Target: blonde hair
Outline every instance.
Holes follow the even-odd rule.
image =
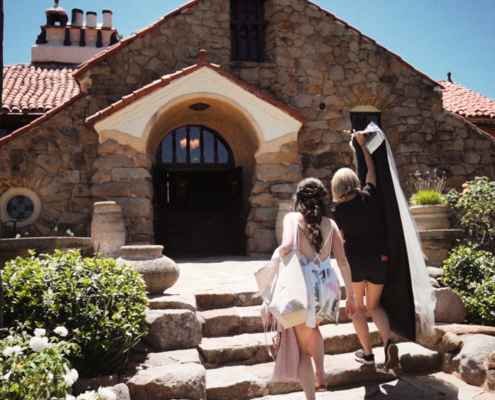
[[[361,193],[361,185],[357,176],[354,171],[348,168],[340,168],[334,175],[331,182],[332,194],[334,201],[342,201],[346,195],[352,192]]]

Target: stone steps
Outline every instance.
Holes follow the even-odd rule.
[[[198,310],[203,311],[236,307],[248,307],[262,304],[262,300],[257,290],[242,290],[238,291],[232,290],[225,290],[221,291],[217,290],[206,290],[208,291],[195,292],[193,295],[195,296]],[[346,289],[342,284],[341,289],[342,300],[346,298]],[[174,293],[171,289],[170,293]]]
[[[208,310],[197,313],[204,320],[203,331],[203,337],[218,337],[243,334],[244,333],[251,333],[262,332],[263,328],[260,316],[261,305],[244,307],[236,307]],[[345,311],[345,300],[341,300],[340,304],[339,323],[351,322]]]
[[[384,358],[383,348],[377,348],[374,352],[378,363],[376,367],[365,366],[355,361],[353,352],[335,355],[325,355],[325,368],[327,384],[331,387],[339,387],[349,385],[360,385],[371,382],[377,383],[395,380],[405,372],[412,373],[425,373],[438,370],[440,362],[440,355],[414,343],[401,343],[398,348],[401,355],[401,366],[393,370],[385,370],[382,363]],[[271,375],[273,371],[274,363],[271,362],[253,365],[231,366],[206,370],[206,390],[208,399],[245,399],[301,391],[303,387],[298,383],[272,382]]]
[[[266,350],[264,333],[259,333],[243,334],[232,336],[203,338],[201,343],[198,347],[202,357],[205,367],[210,369],[223,365],[251,365],[272,360]],[[338,354],[356,351],[361,347],[352,323],[346,323],[338,325],[325,325],[320,328],[324,340],[325,354]],[[373,346],[381,346],[381,339],[379,333],[376,327],[373,323],[369,323],[369,327]],[[269,341],[271,336],[267,334]],[[398,337],[393,339],[400,341]]]

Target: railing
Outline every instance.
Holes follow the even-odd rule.
[[[0,222],[0,235],[1,237],[2,227],[5,225],[11,223],[13,223],[14,237],[17,235],[17,220],[15,219],[11,219],[13,220],[3,221],[5,222]]]

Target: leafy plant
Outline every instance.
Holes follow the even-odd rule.
[[[486,177],[477,177],[472,181],[466,182],[463,186],[464,190],[460,195],[456,190],[451,190],[446,196],[448,204],[454,211],[457,215],[466,234],[470,239],[479,245],[481,249],[495,252],[495,181],[491,181]]]
[[[78,346],[73,343],[61,341],[54,336],[50,338],[46,337],[44,329],[38,329],[35,336],[31,336],[27,331],[21,328],[16,331],[11,329],[9,336],[0,341],[0,352],[2,356],[0,364],[0,398],[7,400],[36,399],[65,399],[67,394],[70,393],[72,384],[77,380],[77,371],[73,370],[67,357],[78,351]]]
[[[445,203],[444,196],[440,193],[436,191],[432,190],[420,190],[412,195],[409,202],[411,206],[426,205],[439,205]]]
[[[137,344],[140,338],[146,333],[145,312],[148,302],[143,277],[130,266],[117,264],[114,259],[102,259],[97,256],[83,259],[78,251],[72,251],[65,254],[57,250],[54,255],[44,255],[40,257],[18,258],[7,263],[2,273],[4,281],[4,316],[6,326],[16,326],[24,323],[29,332],[42,326],[49,332],[59,326],[63,326],[71,332],[69,339],[73,338],[81,350],[76,354],[71,354],[70,360],[83,377],[104,375],[119,371],[124,368],[128,357],[128,350]]]
[[[492,253],[482,250],[478,250],[472,246],[461,246],[454,249],[450,254],[448,259],[444,261],[444,268],[445,274],[443,278],[438,281],[443,285],[449,286],[460,295],[466,307],[468,321],[477,324],[495,326],[495,258]]]

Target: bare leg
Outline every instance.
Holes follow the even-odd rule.
[[[313,329],[303,324],[301,324],[294,327],[299,349],[300,356],[299,371],[301,381],[307,400],[315,400],[315,379],[312,362],[311,361],[311,337]]]
[[[353,289],[355,296],[358,309],[357,313],[352,319],[353,324],[360,342],[363,348],[364,354],[368,355],[372,354],[372,349],[370,335],[367,321],[365,313],[366,311],[366,307],[364,303],[364,298],[366,283],[366,281],[355,283],[353,281]]]
[[[388,317],[385,311],[380,303],[380,299],[383,289],[384,284],[378,285],[367,282],[366,287],[366,305],[369,312],[372,318],[380,333],[384,345],[385,347],[390,337],[390,329]]]
[[[315,364],[316,370],[316,386],[326,385],[326,379],[324,369],[324,344],[322,336],[319,327],[321,320],[316,320],[317,328],[312,329],[311,336],[311,353]]]

